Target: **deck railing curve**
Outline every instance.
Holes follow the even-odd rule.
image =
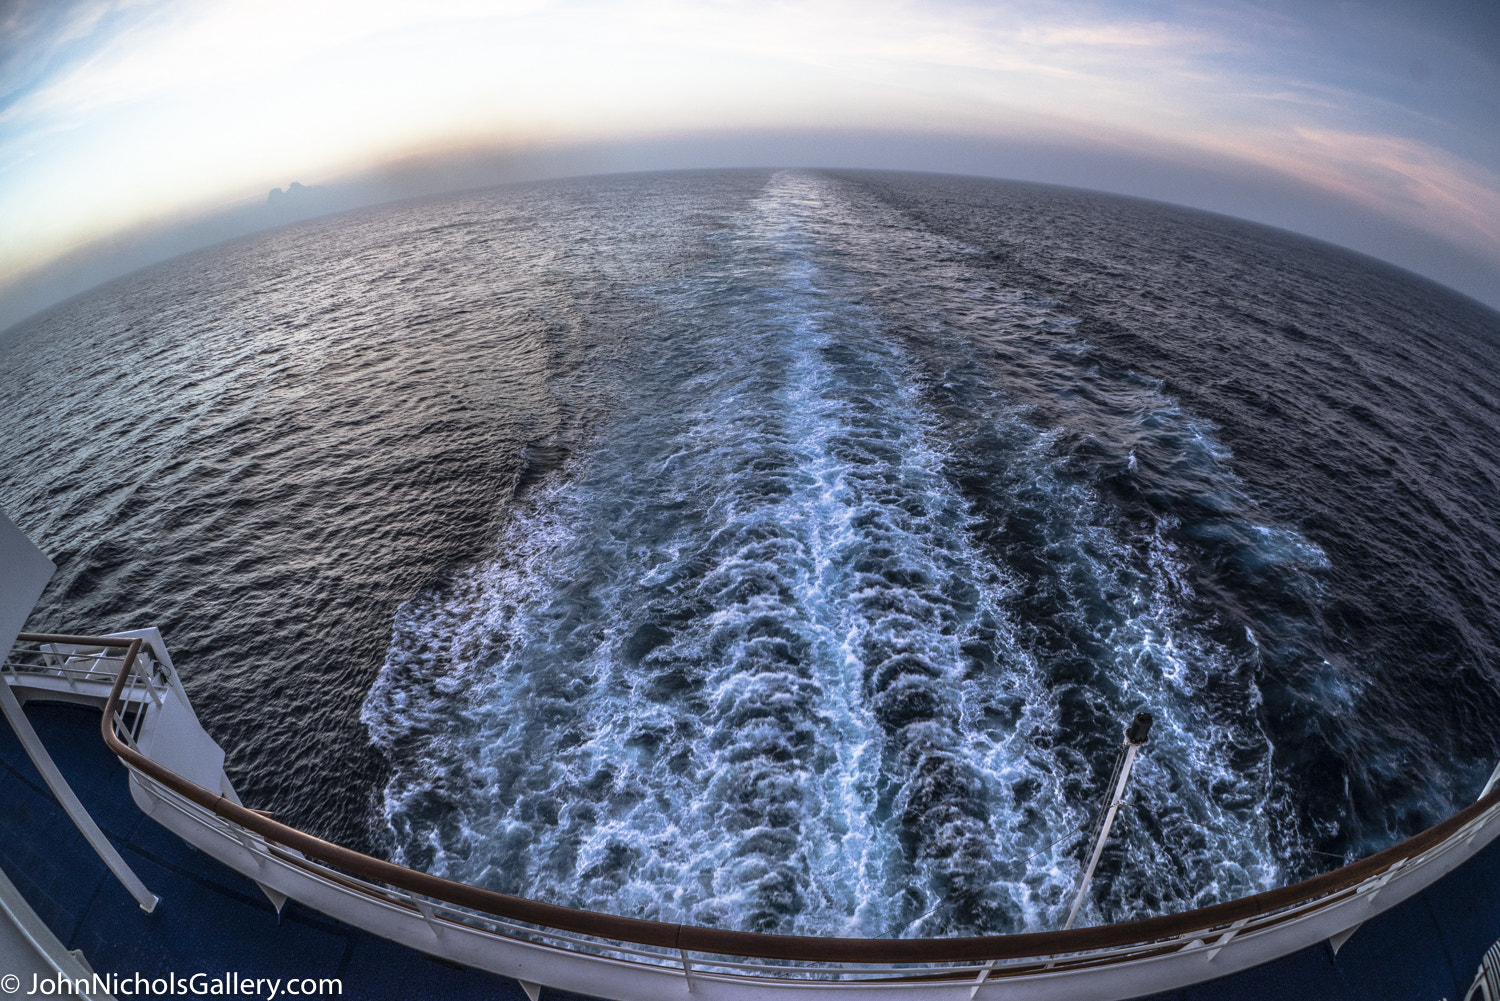
[[[728,930],[602,914],[500,893],[417,871],[329,842],[261,814],[185,778],[138,751],[130,728],[138,725],[138,713],[129,721],[121,708],[122,695],[133,674],[142,639],[27,633],[18,638],[32,642],[89,646],[125,651],[100,723],[104,742],[128,767],[231,824],[262,837],[273,853],[290,851],[353,876],[351,887],[366,879],[430,901],[482,915],[591,939],[643,946],[686,958],[688,953],[793,963],[895,968],[950,963],[992,969],[1034,959],[1054,967],[1105,962],[1177,949],[1194,940],[1220,941],[1302,915],[1369,889],[1422,855],[1442,845],[1487,814],[1500,811],[1500,783],[1494,783],[1479,800],[1436,825],[1379,853],[1292,885],[1185,912],[1113,924],[1060,931],[931,939],[880,939],[790,936]]]

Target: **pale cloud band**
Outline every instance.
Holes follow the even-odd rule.
[[[84,243],[153,220],[185,216],[255,199],[293,178],[322,183],[394,160],[459,148],[513,149],[755,129],[851,130],[968,136],[1172,158],[1208,156],[1271,172],[1452,243],[1500,266],[1500,141],[1477,134],[1500,121],[1500,69],[1455,32],[1418,34],[1400,21],[1324,23],[1263,5],[969,3],[746,3],[388,2],[232,1],[212,4],[124,3],[79,5],[28,38],[24,22],[41,8],[19,3],[9,14],[11,45],[0,62],[0,284]]]

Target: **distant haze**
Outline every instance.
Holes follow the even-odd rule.
[[[215,3],[21,0],[0,5],[0,328],[99,282],[177,253],[288,220],[398,198],[550,176],[720,166],[882,167],[1046,181],[1160,199],[1283,226],[1382,258],[1500,306],[1500,5],[1492,3],[898,3],[727,4],[514,2]],[[294,181],[315,190],[268,198]]]

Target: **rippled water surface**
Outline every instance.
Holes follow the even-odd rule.
[[[1490,447],[1500,423],[1500,315],[1376,262],[1246,223],[1085,192],[954,178],[785,171],[602,178],[510,188],[348,214],[225,245],[104,286],[0,338],[0,503],[60,564],[35,626],[102,629],[160,624],[247,801],[320,833],[480,886],[617,913],[773,932],[932,936],[1059,927],[1126,720],[1145,709],[1158,720],[1084,915],[1090,923],[1183,909],[1282,884],[1376,850],[1443,817],[1475,795],[1500,749],[1491,724],[1500,704],[1500,475]]]

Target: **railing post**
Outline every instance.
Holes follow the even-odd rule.
[[[970,990],[969,996],[971,1000],[976,997],[982,986],[991,974],[998,964],[998,960],[991,959],[980,970]]]
[[[163,700],[156,690],[156,686],[151,677],[147,659],[138,655],[132,667],[133,676],[139,678],[143,686],[157,708],[162,708]]]
[[[1083,901],[1119,807],[1123,800],[1125,790],[1137,752],[1147,741],[1154,718],[1148,713],[1143,712],[1137,714],[1126,732],[1121,751],[1121,758],[1117,764],[1108,801],[1089,861],[1081,878],[1078,890],[1063,929],[1067,930],[1071,928]]]
[[[1500,763],[1497,763],[1488,780],[1476,800],[1483,800],[1500,782]]]
[[[405,895],[422,917],[435,937],[439,939],[443,938],[440,926],[437,922],[435,912],[429,902],[422,897],[410,890],[404,890]]]
[[[112,845],[65,780],[30,723],[19,701],[7,682],[0,678],[0,712],[9,722],[22,746],[59,803],[100,858],[145,912],[152,913],[158,901]],[[132,657],[136,650],[127,649],[126,659]]]

